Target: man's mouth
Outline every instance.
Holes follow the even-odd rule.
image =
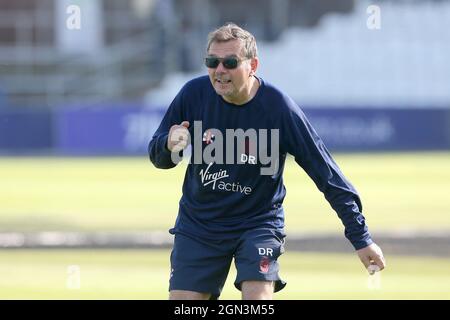
[[[217,82],[222,84],[226,84],[231,83],[231,80],[220,79],[216,79]]]

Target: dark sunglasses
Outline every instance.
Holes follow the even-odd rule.
[[[205,63],[206,67],[211,68],[217,68],[221,61],[226,70],[227,69],[234,69],[238,67],[239,63],[249,59],[245,59],[241,60],[236,57],[227,57],[223,58],[213,57],[206,57],[205,59]]]

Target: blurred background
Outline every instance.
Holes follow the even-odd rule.
[[[448,0],[251,0],[247,1],[183,0],[0,0],[0,249],[0,298],[166,299],[171,239],[167,231],[175,221],[186,163],[168,171],[158,170],[149,163],[146,147],[170,103],[185,82],[207,72],[203,66],[207,33],[231,20],[253,33],[257,38],[260,61],[259,75],[288,94],[301,106],[343,170],[361,194],[366,218],[377,243],[384,249],[389,266],[379,279],[368,278],[343,234],[341,223],[318,190],[291,158],[285,169],[287,252],[280,260],[288,285],[277,297],[281,299],[450,299],[450,9]],[[232,287],[233,270],[222,297],[239,298],[238,292]]]

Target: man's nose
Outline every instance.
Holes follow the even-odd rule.
[[[223,66],[223,62],[220,62],[216,69],[216,73],[224,73],[228,70]]]

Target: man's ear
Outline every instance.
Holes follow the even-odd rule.
[[[258,57],[254,57],[253,59],[252,57],[250,64],[251,68],[250,75],[251,76],[255,75],[258,67],[259,65],[259,61]]]

